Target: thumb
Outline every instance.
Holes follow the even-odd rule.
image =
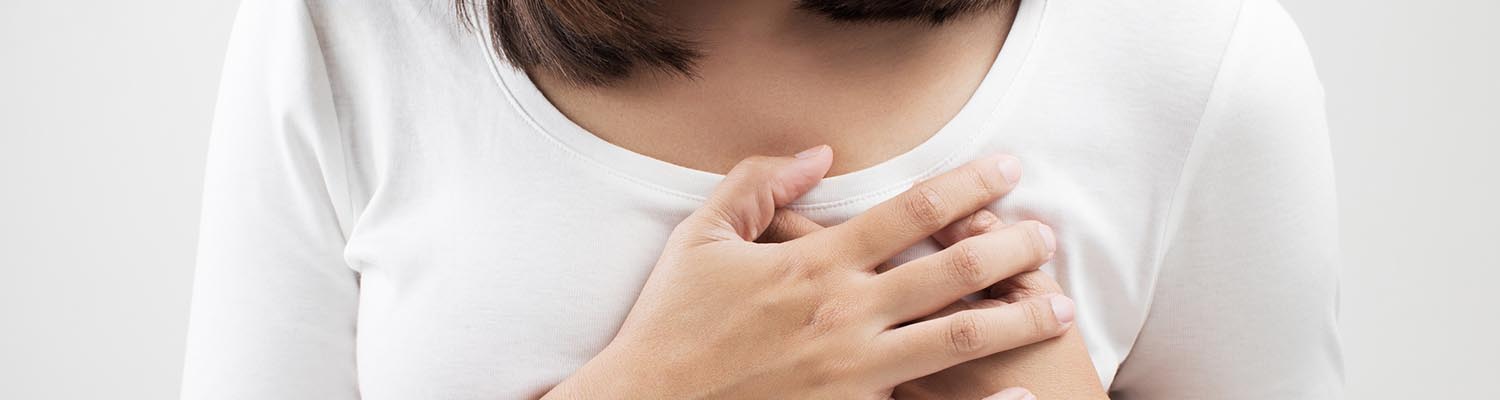
[[[692,214],[681,226],[700,239],[719,240],[737,239],[747,241],[755,240],[771,223],[776,208],[783,206],[805,194],[825,176],[832,163],[832,151],[827,145],[821,145],[803,151],[792,157],[773,157],[757,156],[746,159],[737,164],[714,190],[703,206]]]

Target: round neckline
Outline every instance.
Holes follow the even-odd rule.
[[[832,208],[868,197],[905,189],[918,180],[937,174],[974,145],[987,129],[981,129],[992,118],[1012,85],[1030,51],[1045,10],[1045,0],[1023,0],[999,53],[974,92],[957,113],[929,138],[907,151],[869,167],[824,179],[811,191],[791,204],[792,208],[801,210]],[[606,141],[573,122],[551,103],[524,71],[511,67],[490,50],[490,35],[483,28],[475,30],[496,82],[518,112],[536,131],[574,155],[611,173],[655,190],[697,201],[702,201],[725,176],[720,174],[689,168],[651,157]]]

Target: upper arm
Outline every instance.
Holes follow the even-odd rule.
[[[243,2],[231,35],[209,147],[182,397],[186,399],[357,399],[354,358],[354,335],[358,290],[358,275],[346,266],[342,254],[349,218],[342,144],[323,58],[312,19],[301,0],[262,0]]]
[[[1117,399],[1328,399],[1342,396],[1342,363],[1337,329],[1338,263],[1336,204],[1322,90],[1299,31],[1278,4],[1270,0],[1246,0],[1173,200],[1160,255],[1160,267],[1149,315],[1112,388]]]

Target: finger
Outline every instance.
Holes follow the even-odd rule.
[[[1039,270],[1033,270],[1020,273],[993,285],[987,290],[989,298],[1012,302],[1020,298],[1031,297],[1063,293],[1059,284],[1049,275]],[[974,214],[950,225],[934,235],[935,240],[944,248],[967,238],[1005,227],[1003,220],[990,211],[982,209]]]
[[[963,240],[941,251],[909,262],[875,277],[874,291],[879,294],[880,307],[896,322],[909,321],[934,312],[966,295],[980,291],[1002,280],[1025,271],[1035,270],[1051,256],[1055,240],[1049,227],[1034,221],[1028,221]]]
[[[766,230],[756,241],[762,243],[780,243],[800,238],[824,228],[821,225],[797,213],[784,209],[777,209],[773,218]]]
[[[738,163],[714,190],[703,206],[690,215],[679,227],[696,239],[712,241],[736,239],[748,241],[753,240],[770,224],[776,208],[787,204],[809,191],[827,172],[832,162],[831,149],[827,146],[818,146],[789,157],[752,157]]]
[[[763,243],[780,243],[800,238],[824,228],[821,224],[813,221],[798,213],[784,209],[777,209],[770,225],[757,241]],[[1002,221],[995,213],[982,209],[952,224],[937,233],[933,236],[943,247],[947,247],[965,238],[978,235],[992,229]]]
[[[971,215],[951,224],[934,234],[933,238],[943,247],[948,247],[964,239],[982,234],[992,229],[997,228],[1001,220],[995,213],[985,209],[981,209]]]
[[[990,287],[987,291],[988,297],[1008,302],[1023,298],[1042,296],[1057,294],[1063,294],[1062,288],[1052,276],[1041,270],[1033,270],[1020,273]]]
[[[948,316],[918,323],[888,331],[876,339],[878,362],[898,384],[934,373],[961,363],[1048,339],[1065,333],[1073,322],[1075,311],[1073,301],[1064,296],[1058,295],[1041,298],[1034,298],[998,307],[961,311]]]
[[[986,298],[973,301],[962,299],[953,303],[934,313],[923,317],[915,322],[925,321],[944,317],[962,311],[999,307],[1010,303],[999,299]]]
[[[1014,387],[1007,389],[983,399],[984,400],[1034,400],[1037,398],[1030,392],[1024,388]]]
[[[810,236],[826,236],[825,246],[836,246],[862,258],[855,261],[872,266],[888,259],[953,222],[994,201],[1011,190],[1020,175],[1020,162],[1014,157],[1002,155],[977,160],[914,186],[901,194],[844,223]]]

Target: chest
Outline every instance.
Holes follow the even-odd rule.
[[[468,161],[444,161],[490,172],[481,174],[421,173],[421,178],[397,181],[366,208],[345,255],[362,274],[357,347],[362,392],[368,398],[517,398],[538,395],[582,365],[607,344],[628,312],[674,225],[699,205],[699,201],[665,192],[600,171],[585,163],[556,162],[565,158],[533,153],[529,156],[555,160],[547,169],[509,167],[503,158],[475,156]],[[1138,243],[1119,239],[1143,236],[1120,231],[1132,227],[1109,212],[1115,207],[1061,178],[1067,175],[1040,163],[1032,168],[1032,184],[993,206],[1007,219],[1040,218],[1058,228],[1061,244],[1057,261],[1047,267],[1068,288],[1091,288],[1093,295],[1080,297],[1080,320],[1091,326],[1091,345],[1109,347],[1134,336],[1130,329],[1143,311],[1144,299],[1133,298],[1145,276],[1138,266]],[[837,207],[821,207],[801,210],[821,222],[837,223],[881,201],[893,192],[852,199]],[[937,250],[924,244],[901,255],[897,263]]]

